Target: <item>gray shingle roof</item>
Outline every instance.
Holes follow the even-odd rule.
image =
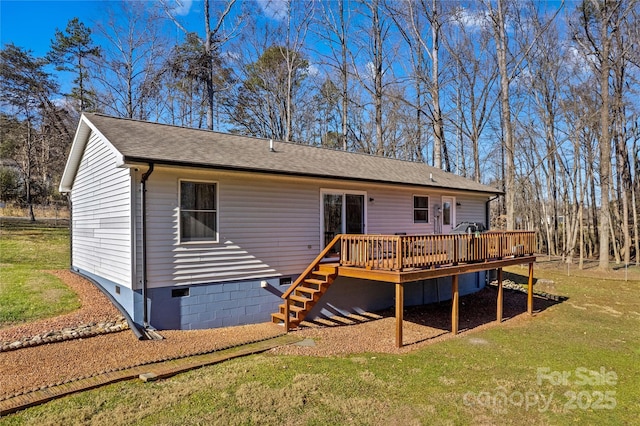
[[[124,157],[125,162],[154,162],[158,164],[167,164],[253,171],[330,178],[336,178],[375,182],[416,185],[438,188],[447,188],[491,194],[502,193],[496,189],[422,163],[404,161],[375,156],[315,147],[299,144],[274,141],[275,153],[269,150],[270,140],[229,134],[197,129],[193,129],[85,113],[86,117]]]

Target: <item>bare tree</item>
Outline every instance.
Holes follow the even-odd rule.
[[[497,55],[497,60],[500,77],[500,86],[501,114],[503,134],[503,144],[506,156],[505,163],[506,208],[507,224],[507,229],[512,230],[515,226],[515,147],[514,133],[511,114],[510,83],[512,78],[511,73],[508,67],[508,51],[507,12],[506,7],[503,0],[497,0],[497,5],[494,7],[490,2],[486,2],[489,15],[492,22],[493,31]]]
[[[563,96],[563,89],[569,85],[569,76],[566,72],[570,67],[565,61],[566,53],[562,44],[558,43],[559,34],[556,26],[552,24],[547,26],[546,31],[542,28],[546,23],[547,17],[541,14],[537,5],[529,4],[528,24],[535,29],[534,33],[539,35],[538,39],[531,49],[526,50],[529,40],[521,40],[523,47],[527,52],[528,71],[527,76],[522,78],[522,83],[530,94],[534,105],[533,111],[543,130],[540,145],[545,147],[544,160],[546,164],[547,178],[546,183],[550,209],[548,219],[544,221],[547,229],[549,254],[556,255],[560,245],[559,238],[559,200],[561,193],[558,177],[566,178],[569,171],[567,165],[563,171],[559,170],[560,153],[559,126]],[[568,188],[565,184],[564,188],[565,202],[569,193],[575,195],[575,188]],[[565,232],[570,218],[565,213]],[[531,149],[536,150],[536,144],[532,144]]]
[[[142,119],[161,119],[163,106],[161,81],[166,50],[166,41],[162,35],[161,28],[162,20],[155,14],[156,10],[152,8],[146,8],[142,3],[132,2],[108,3],[109,8],[105,14],[105,21],[96,24],[96,30],[107,42],[102,46],[103,56],[101,60],[93,64],[92,71],[96,85],[95,91],[99,93],[97,107],[100,110],[117,116]]]
[[[491,34],[487,27],[487,22],[477,11],[461,8],[457,8],[452,14],[450,32],[443,40],[449,54],[453,59],[454,79],[457,95],[456,115],[451,115],[450,120],[452,124],[461,134],[460,140],[465,136],[470,142],[472,151],[473,171],[473,179],[480,183],[482,175],[480,154],[481,140],[484,131],[492,118],[498,99],[495,95],[495,89],[498,76],[498,71],[492,51]],[[462,146],[463,140],[459,141]]]
[[[302,93],[301,88],[307,76],[308,61],[300,54],[287,54],[298,59],[295,63],[288,63],[282,52],[284,47],[275,45],[266,49],[256,61],[245,65],[243,71],[245,75],[241,84],[234,96],[234,102],[228,103],[234,109],[229,114],[230,121],[237,131],[241,133],[263,137],[285,140],[290,133],[290,125],[293,121],[289,114],[295,113],[291,105],[298,102]]]
[[[231,38],[233,32],[223,33],[222,29],[225,20],[231,11],[234,5],[236,0],[228,0],[223,8],[217,12],[216,20],[213,28],[211,25],[209,0],[204,0],[205,24],[205,51],[207,59],[207,71],[205,80],[207,96],[207,128],[213,130],[213,123],[215,99],[215,95],[216,67],[214,67],[214,60],[218,57],[221,46]]]
[[[210,0],[204,0],[203,4],[204,26],[204,37],[199,37],[196,32],[187,29],[176,16],[174,7],[166,0],[160,0],[160,4],[164,13],[172,23],[184,33],[187,38],[187,42],[194,46],[197,39],[202,47],[199,71],[197,79],[205,84],[206,126],[209,130],[214,130],[214,120],[219,93],[229,89],[226,77],[219,74],[227,72],[221,63],[222,49],[225,44],[238,35],[241,22],[241,15],[236,16],[234,22],[230,22],[234,8],[237,2],[236,0],[213,1],[213,9]],[[212,23],[212,8],[214,19]]]
[[[390,32],[390,24],[383,12],[380,0],[374,0],[359,3],[358,11],[361,15],[361,24],[357,33],[358,37],[354,37],[354,46],[357,46],[357,51],[351,54],[352,67],[355,77],[361,86],[370,97],[373,107],[372,118],[369,122],[373,129],[370,141],[358,141],[354,134],[355,143],[368,152],[380,155],[385,155],[385,149],[383,115],[383,106],[386,81],[385,77],[389,69],[385,53],[384,44]]]
[[[399,31],[408,45],[412,59],[413,67],[412,73],[416,81],[417,103],[421,104],[421,87],[426,86],[430,101],[427,114],[432,127],[433,141],[433,162],[435,167],[451,171],[450,160],[445,136],[444,115],[441,98],[442,88],[441,49],[443,30],[443,26],[447,17],[444,7],[444,3],[436,1],[412,0],[401,4],[391,3],[388,7]],[[418,111],[424,113],[420,104]]]
[[[612,184],[611,180],[612,138],[611,130],[613,126],[611,114],[612,108],[611,89],[611,75],[615,68],[614,51],[615,36],[616,32],[621,30],[622,22],[635,6],[635,1],[585,0],[579,6],[580,15],[577,22],[572,23],[573,38],[579,47],[597,80],[600,97],[599,155],[600,195],[599,235],[600,248],[599,253],[599,269],[608,270],[609,266],[611,234],[610,199]]]
[[[43,124],[48,117],[55,117],[56,111],[46,111],[55,108],[51,99],[58,89],[58,85],[45,69],[47,63],[46,59],[34,57],[32,53],[12,44],[7,44],[0,52],[0,106],[2,110],[2,119],[0,137],[0,154],[6,158],[11,158],[20,170],[24,184],[25,203],[28,207],[31,220],[36,221],[33,209],[34,195],[44,195],[42,191],[46,185],[48,173],[42,171],[46,168],[49,157],[46,152],[43,159],[43,152],[47,147],[47,140],[40,134]],[[64,135],[67,130],[58,123],[51,123],[59,127],[58,133]]]
[[[349,97],[349,76],[350,76],[348,59],[349,51],[348,39],[349,37],[348,33],[350,26],[350,16],[351,12],[349,0],[322,0],[319,4],[318,11],[316,35],[330,47],[331,53],[326,55],[321,52],[316,52],[319,56],[323,57],[326,63],[337,71],[340,83],[341,105],[340,111],[341,121],[341,126],[340,143],[345,152],[348,148],[348,119]],[[337,10],[333,7],[337,4]]]

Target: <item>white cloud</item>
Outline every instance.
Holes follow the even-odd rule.
[[[316,77],[320,75],[320,70],[318,66],[314,64],[309,64],[307,68],[308,75],[311,77]]]
[[[456,21],[463,27],[467,29],[472,31],[481,29],[485,27],[489,24],[489,19],[488,15],[486,11],[478,10],[473,10],[466,8],[461,7],[456,10],[454,17]]]
[[[585,74],[591,72],[592,68],[597,65],[597,60],[595,56],[588,54],[586,55],[575,46],[570,44],[565,50],[566,54],[566,58],[567,62],[573,66],[575,71]]]
[[[170,11],[173,15],[184,16],[189,15],[193,0],[173,0],[169,2],[170,7]]]
[[[257,0],[258,5],[264,14],[269,18],[280,21],[285,19],[287,17],[289,5],[289,0]]]
[[[221,56],[232,61],[236,61],[240,59],[241,59],[241,54],[238,52],[226,51],[221,53]]]

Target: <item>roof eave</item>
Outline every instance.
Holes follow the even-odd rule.
[[[84,151],[89,140],[92,131],[100,135],[104,141],[108,143],[109,147],[114,153],[118,159],[118,163],[123,164],[125,159],[102,134],[90,121],[84,114],[82,114],[77,128],[59,186],[59,192],[63,194],[71,192],[82,158]]]
[[[173,167],[181,167],[211,169],[230,171],[276,175],[304,177],[320,179],[339,180],[345,180],[370,183],[427,188],[431,188],[478,194],[495,195],[504,195],[503,191],[495,189],[485,191],[481,190],[465,188],[436,185],[427,185],[423,184],[371,179],[319,174],[280,170],[253,168],[225,165],[190,162],[183,162],[171,160],[142,157],[124,156],[123,161],[125,166],[147,165],[151,163],[157,165],[161,165]]]

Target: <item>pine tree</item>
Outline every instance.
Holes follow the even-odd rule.
[[[93,45],[91,37],[91,29],[87,27],[76,17],[69,21],[64,33],[56,28],[55,39],[51,41],[51,51],[48,56],[48,60],[55,65],[58,71],[66,71],[78,74],[73,82],[75,86],[69,96],[79,101],[80,105],[80,111],[93,110],[95,107],[92,101],[94,94],[87,88],[88,70],[86,61],[91,57],[97,57],[101,54],[99,47]]]

